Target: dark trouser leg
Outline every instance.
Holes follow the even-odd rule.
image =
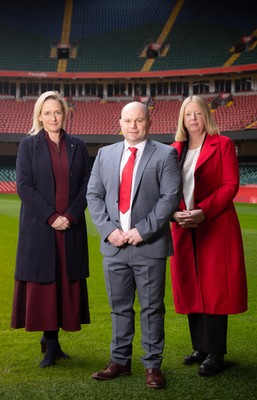
[[[202,352],[214,354],[227,354],[227,335],[228,315],[221,315],[199,314],[189,314],[188,317],[189,326],[191,338],[193,349]]]

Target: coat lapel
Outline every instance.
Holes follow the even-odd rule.
[[[65,132],[64,133],[64,139],[66,143],[67,152],[69,164],[69,169],[70,169],[74,156],[76,148],[76,144],[73,138]]]
[[[185,148],[188,148],[188,142],[186,141],[182,141],[184,142],[173,142],[172,146],[176,148],[178,155],[179,162],[181,163],[182,155]]]
[[[197,162],[196,166],[196,170],[206,162],[213,154],[217,149],[219,141],[219,135],[217,135],[211,136],[207,134]]]
[[[109,172],[110,175],[113,179],[115,194],[116,192],[118,196],[119,194],[120,180],[120,165],[123,152],[124,148],[124,142],[119,142],[113,148],[113,153],[111,154],[111,158],[114,162],[109,165],[111,165],[111,169]]]
[[[206,162],[207,159],[211,157],[214,152],[216,151],[219,141],[219,135],[217,135],[211,136],[207,134],[203,145],[196,165],[196,169]],[[180,166],[182,167],[184,159],[184,155],[187,150],[188,146],[188,141],[183,141],[185,142],[175,142],[175,146],[173,146],[177,149]]]
[[[51,176],[52,174],[52,165],[50,153],[48,147],[47,142],[45,138],[45,131],[43,130],[41,130],[38,134],[34,136],[35,144],[35,145],[40,154],[41,153],[46,165],[49,166],[49,171],[51,171]]]
[[[133,199],[135,195],[135,193],[136,193],[144,170],[152,154],[155,150],[155,145],[151,140],[147,140],[144,150],[139,163],[135,180],[133,195]]]

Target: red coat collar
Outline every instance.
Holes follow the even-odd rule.
[[[219,143],[220,135],[212,135],[212,136],[207,134],[201,150],[199,158],[197,164],[197,168],[201,165],[215,152],[217,147]],[[172,143],[172,146],[176,148],[178,153],[178,157],[180,161],[181,155],[182,157],[183,150],[187,143],[187,141],[182,141],[184,142],[176,142]]]

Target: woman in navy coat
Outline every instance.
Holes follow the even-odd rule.
[[[85,215],[87,185],[90,173],[90,164],[86,146],[84,142],[66,133],[63,127],[67,118],[68,106],[58,92],[50,91],[42,94],[35,103],[32,128],[28,135],[21,140],[17,156],[16,171],[17,192],[21,200],[18,244],[16,262],[14,295],[11,325],[14,328],[24,328],[28,331],[44,331],[40,343],[44,357],[40,363],[41,368],[52,365],[60,358],[69,358],[62,350],[58,339],[59,328],[68,331],[79,331],[82,324],[90,323],[87,287],[86,279],[89,275],[88,258],[87,233]]]

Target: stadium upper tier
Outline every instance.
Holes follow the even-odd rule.
[[[53,1],[45,0],[43,5],[39,10],[37,2],[2,1],[0,8],[0,22],[1,26],[0,45],[1,50],[0,71],[39,71],[73,72],[158,71],[218,67],[226,65],[243,65],[256,63],[257,58],[256,15],[251,2],[208,2],[204,0],[193,1],[189,0],[107,0],[87,1],[79,0]],[[158,48],[151,57],[147,53],[150,43]]]
[[[116,135],[120,133],[119,121],[117,119],[123,106],[127,102],[123,101],[107,101],[93,99],[95,100],[73,101],[69,104],[69,112],[66,129],[69,133],[83,135],[101,135],[105,134]],[[217,122],[221,132],[234,131],[256,128],[257,116],[257,95],[237,95],[225,105],[219,107],[212,111]],[[27,134],[32,125],[32,117],[35,100],[23,100],[5,99],[0,97],[0,134]],[[176,130],[179,111],[182,99],[181,97],[176,100],[155,100],[149,108],[152,120],[150,134],[174,134]],[[207,101],[211,102],[214,97],[210,97]]]

